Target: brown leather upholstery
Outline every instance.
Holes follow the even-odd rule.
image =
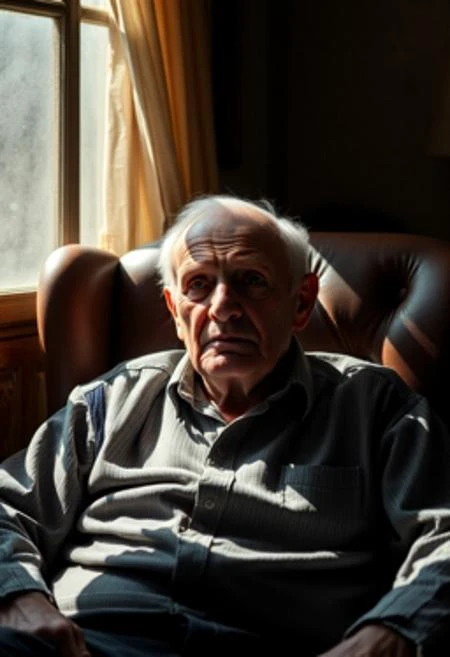
[[[311,268],[320,278],[319,298],[309,326],[300,336],[305,349],[345,352],[392,367],[413,388],[425,394],[447,422],[450,414],[445,401],[450,372],[449,360],[450,342],[450,244],[415,235],[352,233],[312,233]],[[70,390],[75,384],[89,380],[122,360],[148,352],[180,346],[162,298],[155,267],[158,252],[157,247],[141,248],[130,252],[120,258],[97,249],[70,244],[57,250],[48,259],[43,270],[38,290],[38,325],[41,342],[46,353],[49,413],[63,405]]]

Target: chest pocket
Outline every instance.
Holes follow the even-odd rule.
[[[294,539],[297,534],[305,549],[338,549],[348,546],[348,542],[361,532],[364,524],[362,490],[362,473],[359,466],[344,467],[338,466],[288,464],[282,468],[280,485],[282,501]]]

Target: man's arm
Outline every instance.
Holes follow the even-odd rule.
[[[330,650],[317,657],[415,657],[418,649],[409,641],[396,632],[382,625],[366,625],[351,636],[345,639]]]
[[[85,482],[91,463],[92,455],[86,405],[83,396],[69,402],[67,406],[44,423],[36,433],[27,449],[8,458],[0,467],[0,600],[10,595],[28,590],[41,590],[49,595],[46,579],[67,536],[70,532],[83,503]]]
[[[390,533],[386,546],[404,557],[391,588],[380,600],[348,629],[344,642],[330,652],[326,657],[340,657],[342,646],[353,651],[367,642],[367,651],[360,654],[381,657],[392,654],[387,650],[403,639],[418,648],[433,648],[448,639],[450,623],[450,437],[442,422],[431,410],[426,400],[418,395],[412,395],[414,402],[396,416],[383,435],[379,453],[380,492]]]

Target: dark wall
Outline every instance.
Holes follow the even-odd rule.
[[[440,134],[437,128],[442,102],[450,82],[450,3],[446,0],[341,0],[213,0],[213,40],[218,148],[222,189],[254,198],[269,197],[282,212],[301,216],[311,228],[411,231],[450,239],[450,157],[437,156]]]

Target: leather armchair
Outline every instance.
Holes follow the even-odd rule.
[[[305,349],[344,352],[391,367],[414,389],[426,395],[445,421],[449,421],[450,413],[445,397],[450,375],[450,244],[430,238],[406,234],[312,232],[311,237],[310,263],[320,280],[320,294],[310,323],[300,336]],[[159,247],[152,245],[131,251],[120,258],[103,250],[69,244],[54,251],[44,265],[38,288],[38,330],[46,358],[48,413],[52,412],[63,405],[72,387],[104,372],[120,361],[148,352],[180,346],[158,284],[156,265]]]

